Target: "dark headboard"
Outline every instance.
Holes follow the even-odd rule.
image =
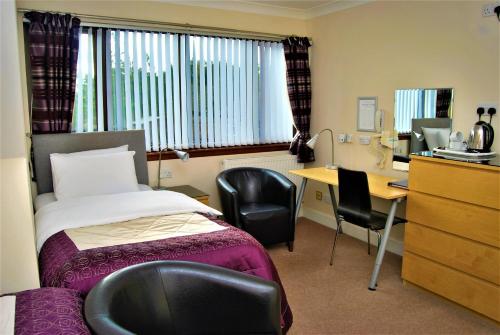
[[[52,176],[50,158],[50,153],[68,153],[88,150],[109,148],[129,144],[129,151],[135,151],[134,159],[137,177],[140,184],[149,184],[145,143],[145,135],[143,130],[132,130],[130,131],[119,131],[80,133],[54,134],[33,135],[33,144],[35,171],[38,194],[53,192]]]
[[[410,145],[410,153],[414,153],[429,150],[425,141],[418,141],[416,137],[415,132],[423,135],[422,127],[427,128],[451,128],[452,119],[448,118],[423,118],[421,119],[412,119],[412,129]]]

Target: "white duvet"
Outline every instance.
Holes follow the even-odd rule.
[[[183,194],[169,191],[144,191],[136,192],[90,196],[61,200],[46,205],[36,212],[35,217],[38,253],[48,238],[62,230],[127,221],[144,217],[178,214],[196,212],[220,215],[220,212],[193,199]]]

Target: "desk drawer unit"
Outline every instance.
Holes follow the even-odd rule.
[[[413,156],[410,166],[407,212],[408,223],[405,229],[405,248],[402,273],[403,279],[436,293],[500,322],[500,213],[499,208],[500,168],[469,163],[464,163],[432,158],[424,158]]]

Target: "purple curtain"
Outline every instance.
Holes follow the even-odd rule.
[[[72,115],[75,95],[77,61],[78,57],[80,20],[68,14],[64,15],[34,12],[29,12],[24,15],[30,21],[28,31],[28,43],[30,59],[31,77],[32,110],[31,114],[32,124],[32,133],[36,134],[45,133],[64,133],[71,132]]]
[[[452,90],[450,89],[438,89],[437,91],[436,102],[436,117],[439,118],[448,118],[450,117],[449,113],[449,109],[451,102],[452,94]]]
[[[287,72],[287,81],[288,93],[292,111],[295,126],[297,131],[293,139],[289,150],[291,154],[297,155],[297,161],[301,163],[313,162],[315,159],[313,150],[306,146],[306,142],[310,139],[311,97],[311,77],[308,58],[308,49],[310,45],[308,38],[304,37],[289,37],[283,41]]]

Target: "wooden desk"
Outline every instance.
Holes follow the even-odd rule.
[[[368,182],[371,195],[377,197],[384,199],[391,200],[392,204],[389,212],[380,247],[378,251],[369,285],[369,290],[375,290],[378,276],[385,252],[386,247],[394,219],[397,206],[407,195],[407,191],[405,190],[388,186],[388,182],[397,180],[398,179],[389,177],[368,173]],[[289,172],[303,178],[299,191],[296,209],[296,217],[297,219],[303,198],[306,185],[308,180],[314,180],[328,184],[329,191],[332,201],[332,206],[338,228],[339,218],[337,212],[337,201],[333,190],[333,186],[338,186],[338,171],[322,167],[296,170],[290,170]]]

